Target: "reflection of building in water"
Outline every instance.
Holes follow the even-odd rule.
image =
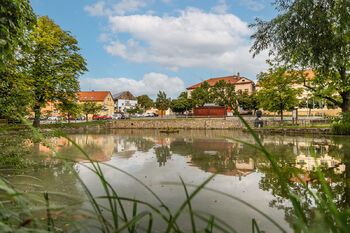
[[[100,135],[74,135],[69,138],[84,150],[89,156],[93,160],[102,162],[109,161],[112,155],[113,151],[114,141],[112,136]],[[58,138],[54,138],[47,140],[54,150],[64,157],[68,159],[72,159],[76,161],[87,161],[87,160],[84,154],[80,152],[78,148],[76,147],[69,141],[65,138],[62,137]],[[51,160],[56,154],[50,149],[41,143],[39,144],[34,144],[34,149],[36,154],[47,156],[52,156],[49,158],[46,159]]]
[[[188,159],[188,163],[192,166],[197,167],[203,170],[208,172],[230,176],[238,176],[241,181],[241,178],[253,173],[256,171],[255,166],[255,162],[250,156],[246,157],[239,152],[243,149],[243,145],[240,143],[236,143],[223,139],[194,139],[190,142],[186,141],[183,146],[190,147],[193,149],[185,150],[184,152]],[[174,147],[177,145],[174,143]]]
[[[119,137],[115,137],[114,140],[114,149],[113,153],[117,154],[122,157],[127,159],[132,157],[137,150],[137,147],[134,141],[133,140],[129,140],[126,138]]]
[[[217,174],[220,174],[228,176],[238,176],[240,181],[241,180],[243,176],[244,177],[248,176],[256,171],[255,166],[254,160],[250,158],[248,162],[241,160],[232,160],[232,164],[231,164],[227,161],[220,166],[217,166],[217,164],[209,166],[209,167],[206,171]],[[190,154],[188,157],[188,163],[192,164],[191,165],[191,166],[198,167],[202,169],[201,165],[195,162]]]

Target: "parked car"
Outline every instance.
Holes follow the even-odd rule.
[[[130,117],[126,115],[121,115],[123,116],[119,119],[130,119]]]
[[[121,119],[122,115],[120,114],[116,114],[112,116],[112,119]]]
[[[97,115],[94,115],[92,118],[92,120],[100,120],[101,116]]]
[[[48,117],[46,116],[42,116],[41,115],[40,120],[48,120]]]
[[[155,117],[158,117],[160,115],[157,113],[153,113],[154,118]]]
[[[79,116],[74,119],[76,120],[85,120],[85,117],[83,116]]]
[[[67,116],[62,119],[64,120],[68,120],[68,117]],[[69,120],[73,120],[73,117],[71,116],[70,115]]]
[[[53,121],[57,121],[60,119],[56,116],[52,116],[47,118],[49,119],[47,120]]]

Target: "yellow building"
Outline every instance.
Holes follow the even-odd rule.
[[[94,102],[100,105],[104,108],[96,115],[105,116],[110,116],[114,114],[114,102],[111,93],[108,91],[81,91],[83,92],[78,92],[78,99],[80,103],[89,102]],[[93,117],[89,114],[89,118]]]

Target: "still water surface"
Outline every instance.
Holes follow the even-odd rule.
[[[175,135],[162,134],[155,130],[117,130],[100,133],[70,134],[70,138],[79,145],[95,160],[115,166],[128,172],[137,177],[152,189],[173,210],[178,209],[186,197],[182,186],[169,184],[167,182],[180,182],[179,175],[189,184],[200,184],[213,173],[218,174],[207,186],[237,197],[247,202],[266,213],[288,231],[292,231],[291,226],[294,216],[289,202],[281,190],[281,184],[270,168],[266,159],[260,152],[246,145],[221,138],[220,136],[227,136],[253,143],[252,137],[248,134],[240,131],[216,130],[184,130]],[[346,137],[332,137],[278,136],[259,136],[267,149],[283,160],[296,167],[301,178],[315,191],[321,189],[314,170],[316,162],[310,155],[310,145],[314,145],[317,155],[317,163],[324,167],[325,175],[336,197],[336,204],[340,210],[349,204],[349,188],[346,184],[345,178],[349,178],[349,167],[350,139]],[[209,191],[202,191],[193,201],[193,208],[217,216],[229,223],[239,232],[251,232],[251,222],[253,218],[257,220],[259,227],[267,232],[281,232],[264,217],[240,202]],[[83,197],[84,193],[73,174],[55,159],[55,154],[48,148],[41,144],[32,145],[33,159],[44,161],[50,167],[26,171],[27,175],[31,175],[41,179],[41,183],[47,190],[64,192]],[[103,195],[104,193],[97,176],[87,169],[89,165],[83,155],[69,142],[63,138],[54,138],[49,140],[58,152],[64,156],[78,161],[75,168],[94,195]],[[103,166],[103,171],[108,181],[116,188],[120,195],[140,199],[159,206],[155,198],[133,179],[107,166]],[[289,185],[300,195],[305,202],[303,207],[308,213],[312,213],[313,203],[309,201],[303,189],[295,177],[291,176],[287,171],[282,171],[289,181]],[[185,216],[179,219],[186,233],[190,228],[190,219]],[[156,221],[155,229],[162,230],[163,226]]]

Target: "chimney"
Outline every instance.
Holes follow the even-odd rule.
[[[240,73],[238,71],[237,76],[239,79],[240,77]]]
[[[94,90],[91,91],[94,92]]]

